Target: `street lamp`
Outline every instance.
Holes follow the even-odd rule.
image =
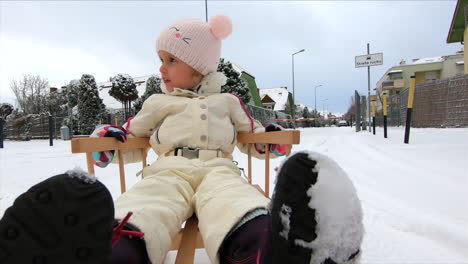
[[[316,90],[317,88],[323,86],[321,85],[321,84],[314,87],[315,93],[314,92],[315,107],[314,106],[315,113],[317,113],[317,109],[316,96]]]
[[[325,119],[325,102],[328,101],[328,98],[326,98],[322,100],[323,111],[323,115]]]
[[[295,98],[294,83],[294,55],[296,55],[297,54],[305,51],[305,49],[303,49],[299,50],[299,51],[292,54],[292,72],[293,88],[293,99],[295,105]]]

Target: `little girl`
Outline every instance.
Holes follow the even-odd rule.
[[[232,28],[230,19],[222,15],[211,17],[209,23],[192,19],[179,20],[165,29],[157,40],[157,53],[161,61],[162,94],[153,95],[145,101],[140,112],[122,127],[102,126],[94,131],[93,136],[112,136],[123,141],[128,137],[150,137],[150,145],[158,155],[158,160],[143,170],[143,178],[113,203],[107,190],[99,181],[84,181],[82,177],[85,173],[71,172],[53,177],[33,187],[18,198],[0,222],[0,263],[104,263],[107,259],[114,263],[162,263],[174,237],[185,220],[195,213],[199,220],[199,227],[207,253],[212,263],[246,264],[293,263],[352,263],[359,258],[363,232],[361,208],[352,184],[341,169],[327,158],[315,153],[299,152],[286,160],[279,171],[272,202],[241,178],[239,169],[233,164],[232,153],[235,146],[246,152],[246,146],[235,143],[238,132],[255,133],[281,130],[278,125],[270,125],[265,128],[250,116],[241,100],[233,94],[219,93],[227,78],[221,73],[216,71],[220,57],[221,41],[230,35]],[[135,162],[141,160],[140,151],[125,151],[124,162]],[[285,155],[289,146],[272,146],[272,152],[278,156]],[[264,146],[255,146],[254,156],[264,159]],[[95,162],[104,167],[109,161],[103,156]]]

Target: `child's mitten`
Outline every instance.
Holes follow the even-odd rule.
[[[287,153],[288,149],[288,146],[285,144],[271,144],[270,147],[270,152],[271,152],[278,156],[283,156]],[[283,131],[284,129],[283,127],[279,125],[274,123],[269,123],[265,128],[265,132],[270,132]]]
[[[126,142],[127,138],[126,134],[126,130],[121,126],[107,125],[97,125],[95,129],[89,137],[113,137],[122,142]],[[114,150],[110,150],[112,151],[93,152],[92,155],[95,165],[99,167],[103,168],[112,162],[114,155]]]

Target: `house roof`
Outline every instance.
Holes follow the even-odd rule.
[[[240,66],[238,64],[234,63],[231,62],[232,65],[234,70],[239,73],[239,76],[243,74],[241,73],[244,73],[250,75],[251,77],[255,78],[254,75],[251,74],[244,69]]]
[[[264,97],[268,95],[272,100],[276,102],[274,109],[275,111],[285,110],[288,99],[289,93],[286,87],[278,87],[280,88],[275,88],[259,89],[259,94],[262,101]]]
[[[464,10],[466,5],[467,7],[468,3],[468,0],[458,0],[457,3],[454,13],[449,31],[446,42],[449,43],[461,42],[464,41],[465,19]]]
[[[432,57],[419,59],[415,59],[411,64],[406,64],[409,65],[421,64],[434,63],[443,62],[444,60],[444,58],[439,56],[440,57]]]
[[[271,98],[268,94],[264,96],[261,101],[262,104],[269,103],[277,103],[272,99]]]

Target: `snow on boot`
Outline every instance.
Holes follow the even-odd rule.
[[[360,256],[360,247],[363,237],[364,230],[362,222],[362,209],[353,184],[342,169],[331,159],[323,155],[312,152],[298,152],[286,160],[281,167],[277,177],[277,181],[271,202],[272,228],[273,263],[278,264],[290,263],[299,264],[329,264],[358,263]]]
[[[11,264],[27,263],[68,264],[81,263],[94,264],[109,263],[112,247],[112,235],[114,215],[114,208],[112,198],[106,187],[92,176],[83,171],[77,169],[50,178],[32,187],[17,198],[12,206],[6,210],[0,222],[0,263]]]

